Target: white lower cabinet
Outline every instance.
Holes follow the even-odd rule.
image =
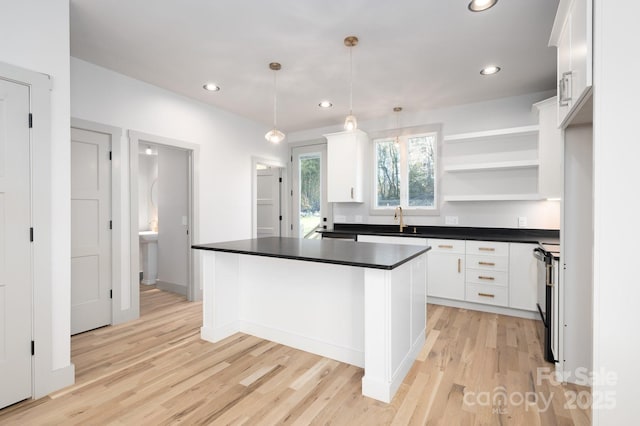
[[[466,273],[465,300],[470,302],[504,306],[508,305],[509,282],[508,278],[509,252],[509,243],[485,241],[466,241],[466,255],[468,259]]]
[[[442,298],[457,300],[465,300],[465,242],[460,240],[452,240],[430,239],[427,241],[432,248],[428,253],[427,282],[427,296]]]
[[[396,236],[358,235],[358,241],[379,243],[432,246],[427,255],[427,296],[435,298],[498,306],[528,311],[537,311],[538,287],[538,267],[533,251],[537,244],[465,240],[435,239]]]

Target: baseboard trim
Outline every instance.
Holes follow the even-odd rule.
[[[187,287],[177,284],[158,280],[155,284],[158,289],[178,294],[187,297]]]
[[[504,307],[473,303],[474,302],[461,301],[432,297],[427,297],[427,303],[432,304],[478,311],[522,318],[535,320],[539,320],[540,316],[538,312],[528,311]]]

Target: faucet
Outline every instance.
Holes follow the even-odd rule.
[[[399,218],[399,230],[401,234],[403,232],[403,228],[407,227],[408,226],[404,223],[403,216],[402,206],[398,206],[395,208],[394,215],[394,220],[398,220]]]

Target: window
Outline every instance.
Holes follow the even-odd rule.
[[[396,138],[386,138],[374,140],[375,166],[374,209],[393,209],[399,205],[408,210],[437,210],[437,200],[436,174],[437,166],[437,133],[425,133],[423,134],[407,135]]]

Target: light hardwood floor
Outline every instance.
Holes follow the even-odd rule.
[[[187,303],[182,297],[147,287],[141,294],[141,319],[130,323],[83,333],[72,338],[72,360],[76,368],[76,384],[37,401],[25,401],[0,411],[0,424],[33,425],[55,424],[74,425],[129,424],[133,425],[198,424],[264,424],[425,425],[553,425],[590,424],[590,410],[566,409],[567,392],[585,392],[589,389],[537,381],[536,367],[545,367],[534,321],[433,305],[428,306],[427,341],[418,359],[390,405],[361,396],[362,369],[240,333],[214,345],[200,339],[201,303]],[[550,398],[548,410],[539,409]]]

